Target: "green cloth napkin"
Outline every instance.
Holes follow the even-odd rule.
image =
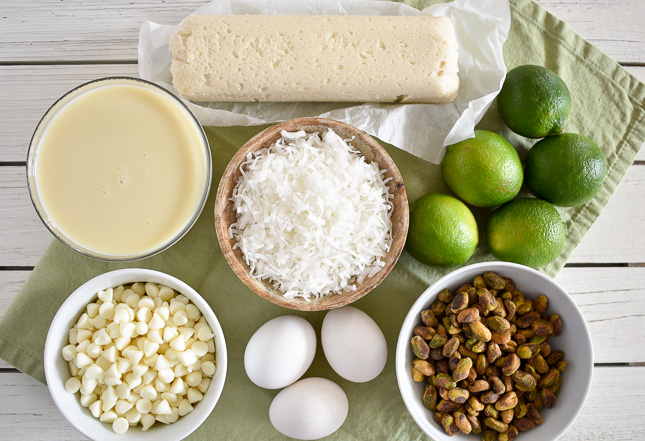
[[[90,278],[107,271],[128,267],[152,268],[176,276],[196,289],[210,304],[221,322],[228,345],[229,363],[227,379],[221,398],[211,416],[189,439],[197,440],[232,439],[284,439],[271,425],[268,418],[269,405],[278,391],[264,390],[251,383],[243,369],[243,353],[248,339],[263,323],[277,316],[288,314],[303,316],[312,323],[319,337],[324,312],[298,313],[276,306],[260,298],[239,281],[224,259],[215,235],[213,213],[215,192],[220,176],[237,149],[264,127],[206,128],[213,155],[213,190],[198,222],[180,242],[158,256],[127,264],[105,263],[81,256],[54,240],[0,322],[0,356],[25,373],[44,383],[43,350],[49,325],[58,308],[71,292]],[[569,86],[573,99],[573,109],[566,125],[566,131],[582,133],[595,140],[605,153],[609,164],[608,176],[596,198],[584,206],[560,210],[569,230],[563,254],[542,270],[552,277],[559,271],[608,201],[645,139],[645,86],[617,64],[531,0],[511,0],[512,28],[504,53],[508,68],[523,64],[544,65],[558,73]],[[383,373],[370,383],[355,384],[340,378],[330,367],[319,344],[316,358],[304,377],[321,376],[338,383],[348,395],[349,415],[341,429],[327,439],[346,440],[370,439],[413,440],[426,438],[408,414],[398,391],[394,366],[396,340],[404,317],[415,299],[432,283],[452,269],[424,267],[404,252],[392,272],[377,289],[353,305],[368,313],[384,331],[388,346],[388,362]],[[391,146],[385,146],[401,171],[411,202],[427,192],[447,191],[438,166],[425,162]],[[502,134],[524,154],[533,142],[515,135],[505,128],[493,106],[479,126]],[[470,263],[492,259],[482,243]],[[484,226],[490,210],[474,210],[480,226]],[[409,1],[414,6],[422,9],[432,1]]]

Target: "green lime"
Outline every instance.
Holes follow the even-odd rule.
[[[465,204],[453,196],[437,193],[431,193],[423,196],[411,205],[409,227],[406,247],[411,255],[424,264],[439,266],[455,266],[465,263],[472,255],[478,246],[478,229],[474,216]]]
[[[567,86],[560,77],[545,67],[532,65],[521,65],[508,72],[502,88],[497,98],[498,108],[502,119],[511,130],[520,135],[530,138],[540,138],[553,134],[562,132],[566,120],[571,108],[571,97]]]
[[[490,217],[487,227],[487,241],[491,252],[497,259],[518,263],[536,268],[546,265],[559,256],[562,251],[567,232],[566,227],[555,207],[549,203],[540,199],[530,198],[525,198],[512,201],[495,210]]]
[[[517,195],[522,185],[523,177],[522,165],[516,149],[504,138],[490,131],[476,130],[474,137],[446,147],[446,152],[441,164],[441,168],[444,179],[449,188],[462,200],[472,205],[480,207],[494,207],[507,202]]]
[[[565,133],[547,137],[534,145],[528,153],[525,160],[526,170],[526,181],[528,189],[535,195],[557,206],[574,206],[586,203],[593,198],[602,185],[607,172],[607,162],[601,149],[590,139],[582,135],[570,133]]]

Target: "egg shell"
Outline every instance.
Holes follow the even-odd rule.
[[[321,333],[321,337],[324,354],[332,368],[342,377],[350,381],[360,383],[372,380],[382,372],[387,360],[387,344],[382,331],[370,316],[357,308],[347,306],[328,312],[323,321]]]
[[[272,424],[282,435],[301,440],[314,440],[330,435],[341,427],[348,415],[348,400],[346,395],[340,387],[332,381],[322,378],[313,377],[301,380],[284,389],[276,395],[270,406],[269,415]]]
[[[267,322],[256,331],[247,344],[244,356],[244,366],[249,379],[258,386],[268,389],[276,389],[285,387],[295,382],[304,374],[311,364],[314,358],[316,349],[316,334],[311,324],[305,319],[295,316],[281,316]]]

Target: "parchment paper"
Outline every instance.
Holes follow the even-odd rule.
[[[474,136],[473,130],[501,88],[507,71],[501,49],[508,36],[510,25],[510,12],[508,0],[457,0],[428,7],[420,11],[404,4],[384,1],[354,0],[339,2],[324,0],[215,0],[198,9],[194,14],[207,15],[248,14],[318,15],[415,15],[448,16],[455,25],[459,47],[459,63],[460,89],[455,102],[442,104],[314,103],[187,103],[203,126],[242,126],[259,125],[298,117],[315,116],[330,118],[348,123],[386,142],[436,164],[440,163],[446,146]],[[146,21],[140,30],[138,56],[140,77],[157,83],[175,92],[171,84],[170,67],[172,56],[168,48],[169,37],[178,30],[179,25],[162,25]]]

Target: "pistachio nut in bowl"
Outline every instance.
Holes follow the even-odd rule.
[[[51,324],[45,345],[44,364],[48,388],[57,408],[77,430],[93,440],[179,440],[192,433],[210,415],[222,392],[227,370],[227,352],[223,333],[216,316],[203,298],[187,284],[167,274],[152,270],[132,268],[108,272],[91,279],[73,292],[59,309]]]
[[[361,130],[341,122],[319,118],[299,118],[271,126],[248,141],[230,161],[219,184],[215,207],[215,223],[218,240],[227,261],[240,280],[257,294],[272,303],[292,309],[310,311],[337,308],[357,300],[372,290],[387,276],[402,252],[408,230],[408,204],[402,178],[395,164],[383,147]]]
[[[556,440],[569,428],[583,407],[591,385],[593,369],[593,348],[587,325],[577,305],[561,286],[545,275],[531,268],[508,262],[484,262],[461,268],[443,277],[421,294],[408,313],[400,331],[395,358],[397,379],[401,395],[410,414],[423,431],[437,441],[478,439],[489,440],[512,440],[519,435],[525,441]]]

